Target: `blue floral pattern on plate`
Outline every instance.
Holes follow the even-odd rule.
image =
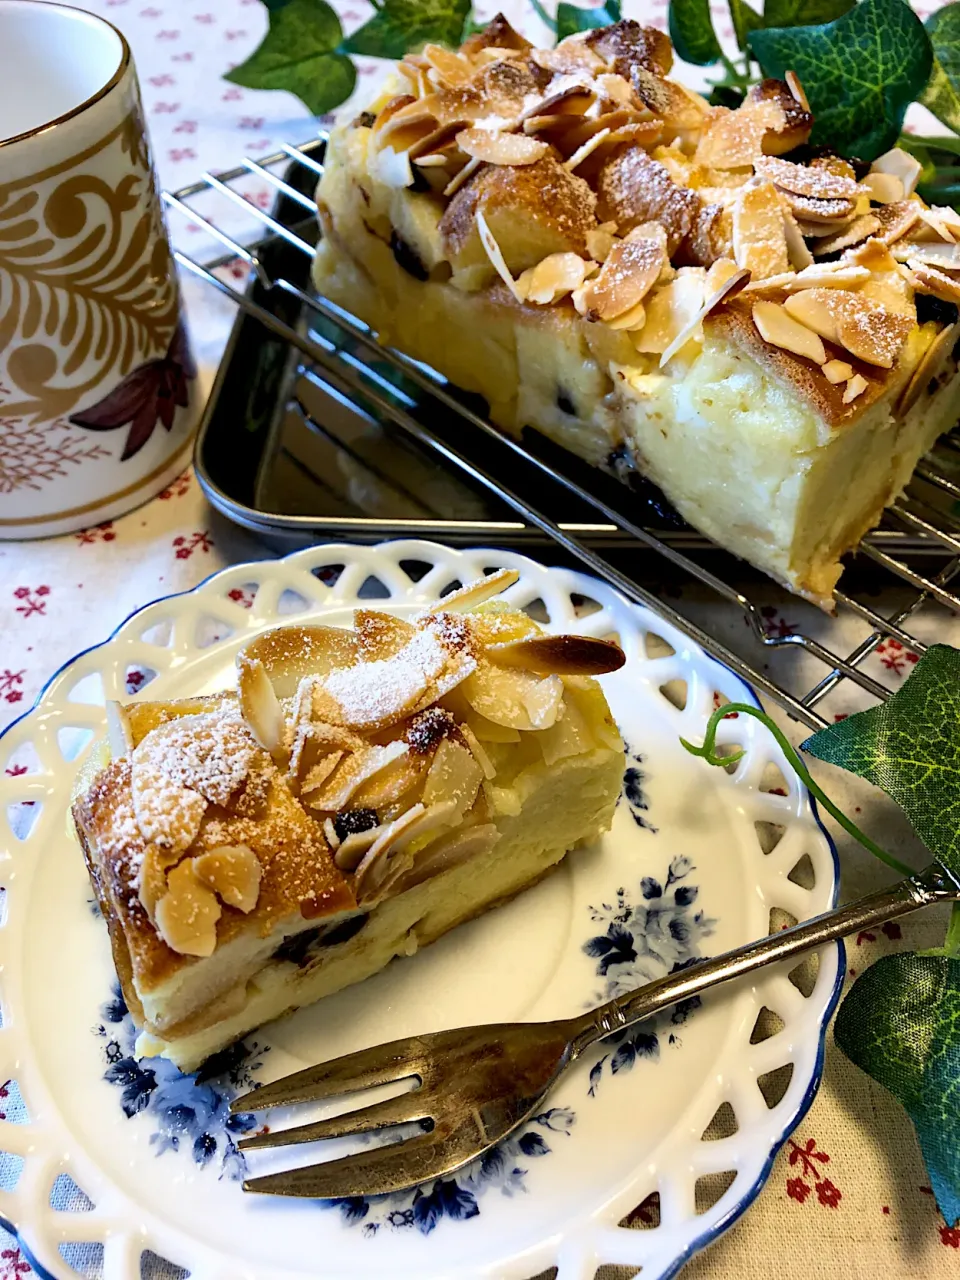
[[[157,1125],[150,1139],[158,1156],[185,1147],[200,1167],[219,1161],[220,1177],[238,1181],[245,1176],[245,1161],[235,1142],[236,1135],[253,1131],[258,1123],[253,1115],[229,1115],[230,1100],[257,1086],[256,1073],[270,1047],[253,1042],[239,1044],[214,1058],[196,1075],[186,1075],[164,1058],[135,1059],[136,1029],[118,988],[102,1010],[103,1021],[95,1030],[104,1041],[105,1079],[120,1090],[120,1104],[128,1119],[146,1111]],[[596,961],[596,974],[605,981],[589,1003],[599,1004],[700,959],[700,942],[711,934],[716,922],[696,907],[700,889],[688,879],[695,867],[688,857],[674,857],[662,882],[647,874],[639,883],[639,901],[624,888],[618,888],[611,902],[588,908],[593,924],[602,928],[583,943],[582,952]],[[534,1117],[530,1125],[451,1177],[393,1195],[335,1199],[322,1202],[322,1207],[337,1209],[345,1226],[357,1227],[370,1239],[382,1230],[432,1232],[442,1220],[464,1221],[479,1215],[482,1196],[495,1190],[508,1197],[527,1190],[528,1162],[551,1154],[556,1136],[569,1137],[577,1117],[570,1107],[553,1107]],[[600,1057],[589,1073],[588,1095],[594,1097],[607,1063],[612,1076],[628,1070],[640,1059],[659,1060],[662,1031],[668,1026],[667,1043],[677,1045],[676,1031],[701,1003],[695,997],[676,1006],[671,1013],[609,1039],[616,1048]],[[644,790],[643,756],[629,748],[623,795],[636,825],[656,835]]]

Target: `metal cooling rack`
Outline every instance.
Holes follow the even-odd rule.
[[[639,526],[613,503],[559,472],[493,426],[435,372],[379,345],[363,322],[281,277],[269,278],[259,253],[277,235],[311,258],[315,249],[296,229],[250,203],[237,187],[253,174],[303,210],[304,225],[312,225],[316,204],[287,180],[301,166],[320,179],[326,134],[298,147],[285,145],[278,152],[219,173],[208,173],[179,191],[162,193],[165,204],[216,239],[227,252],[204,262],[177,251],[179,264],[231,298],[246,312],[307,357],[309,375],[348,397],[358,397],[422,446],[503,501],[592,572],[613,584],[631,599],[653,608],[804,724],[816,729],[827,723],[819,707],[847,680],[878,700],[890,692],[863,669],[864,660],[888,637],[918,656],[927,646],[908,629],[912,619],[929,606],[960,614],[960,598],[954,585],[960,563],[960,434],[953,432],[920,464],[908,494],[889,509],[882,531],[864,539],[859,558],[871,563],[888,587],[898,586],[896,606],[885,613],[864,593],[837,592],[837,609],[855,614],[865,634],[849,653],[838,652],[810,634],[768,635],[760,607],[739,587],[686,553],[681,540]],[[736,648],[694,619],[682,600],[666,599],[584,545],[531,504],[436,435],[416,415],[421,402],[441,407],[468,427],[496,441],[506,463],[518,453],[654,556],[645,556],[641,577],[650,577],[650,560],[671,571],[669,582],[681,579],[699,583],[707,600],[723,601],[743,616],[742,641]],[[318,316],[318,325],[293,328],[217,275],[217,269],[240,258],[264,288],[292,296]],[[800,651],[815,662],[816,677],[799,680],[796,670],[779,682],[767,671],[771,651]],[[251,218],[252,235],[234,238],[216,226],[216,200],[241,206]],[[403,391],[381,372],[385,360],[402,376]],[[831,637],[840,636],[841,627],[831,627]]]

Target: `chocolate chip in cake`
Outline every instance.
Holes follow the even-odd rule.
[[[363,111],[352,121],[352,126],[356,128],[358,127],[371,128],[374,124],[376,120],[376,116],[371,111]]]
[[[443,738],[450,736],[456,729],[456,722],[452,714],[444,708],[436,706],[429,708],[413,717],[404,734],[404,739],[409,745],[412,751],[417,754],[427,754],[435,749]]]
[[[421,281],[426,281],[429,276],[429,272],[413,248],[394,230],[391,235],[390,246],[394,257],[400,267],[414,278]]]
[[[361,808],[338,813],[333,820],[334,830],[342,843],[350,834],[357,834],[370,830],[380,824],[376,810],[369,808]]]
[[[295,963],[300,969],[308,965],[320,950],[345,942],[357,935],[367,922],[368,915],[364,913],[352,916],[333,925],[313,927],[303,930],[284,939],[273,954],[273,959]]]
[[[569,416],[576,416],[576,408],[571,398],[564,388],[559,388],[556,397],[556,403],[561,412]]]
[[[960,311],[956,304],[941,299],[929,294],[916,293],[914,301],[916,306],[918,324],[934,321],[945,326],[954,324],[960,316]]]

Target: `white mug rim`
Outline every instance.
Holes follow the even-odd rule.
[[[117,67],[107,82],[70,110],[50,120],[7,138],[0,137],[0,149],[38,136],[76,117],[107,96],[120,82],[132,64],[132,56],[129,44],[121,31],[112,23],[99,15],[72,5],[63,4],[56,0],[5,0],[3,11],[9,12],[15,9],[48,9],[60,11],[72,21],[83,20],[93,26],[107,29],[117,37],[120,43],[120,59]]]

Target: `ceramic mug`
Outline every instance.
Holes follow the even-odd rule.
[[[137,79],[129,47],[121,33],[105,20],[65,5],[28,0],[0,2],[0,539],[60,534],[111,519],[160,492],[186,464],[199,407],[193,366],[181,317],[178,287],[151,162]]]

